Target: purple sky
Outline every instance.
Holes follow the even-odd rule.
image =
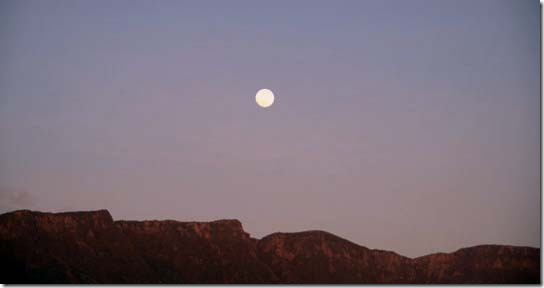
[[[50,211],[108,209],[115,219],[174,219],[183,221],[237,218],[255,238],[277,231],[326,230],[370,248],[393,250],[409,257],[486,243],[540,246],[540,7],[538,1],[495,0],[297,1],[121,1],[47,1],[3,0],[0,5],[0,212],[23,208]],[[268,109],[258,108],[253,97],[260,88],[270,88],[276,95],[276,103]]]

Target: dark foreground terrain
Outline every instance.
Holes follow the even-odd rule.
[[[413,259],[402,256],[393,252],[368,249],[329,233],[320,231],[312,231],[296,233],[274,233],[259,240],[252,238],[243,230],[240,222],[236,220],[224,220],[208,222],[146,221],[114,221],[107,210],[89,212],[45,213],[23,210],[0,215],[0,283],[540,283],[540,248],[486,245],[461,249],[453,253],[437,253]]]

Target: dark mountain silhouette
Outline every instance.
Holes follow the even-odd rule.
[[[148,221],[114,221],[107,210],[88,212],[46,213],[22,210],[0,215],[0,239],[1,283],[239,283],[482,283],[540,283],[540,249],[535,248],[494,245],[485,245],[461,249],[453,253],[438,253],[412,259],[387,251],[368,249],[326,232],[312,231],[293,233],[274,233],[259,240],[249,237],[238,220],[222,220],[210,222]]]

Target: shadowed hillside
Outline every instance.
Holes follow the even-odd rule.
[[[296,233],[274,233],[259,240],[249,237],[238,220],[222,220],[210,222],[148,221],[114,221],[107,210],[88,212],[46,213],[23,210],[0,215],[0,258],[2,263],[1,278],[2,283],[540,283],[540,249],[535,248],[494,245],[485,245],[461,249],[453,253],[438,253],[413,259],[387,251],[368,249],[326,232],[320,231],[309,231]]]

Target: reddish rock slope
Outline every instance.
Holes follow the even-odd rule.
[[[259,240],[250,238],[238,220],[224,220],[209,222],[148,221],[114,221],[107,210],[89,212],[45,213],[23,210],[0,215],[0,279],[2,283],[540,283],[540,249],[533,248],[492,245],[480,246],[462,249],[450,254],[439,253],[413,259],[402,256],[393,252],[368,249],[326,232],[312,231],[293,233],[276,233]]]

